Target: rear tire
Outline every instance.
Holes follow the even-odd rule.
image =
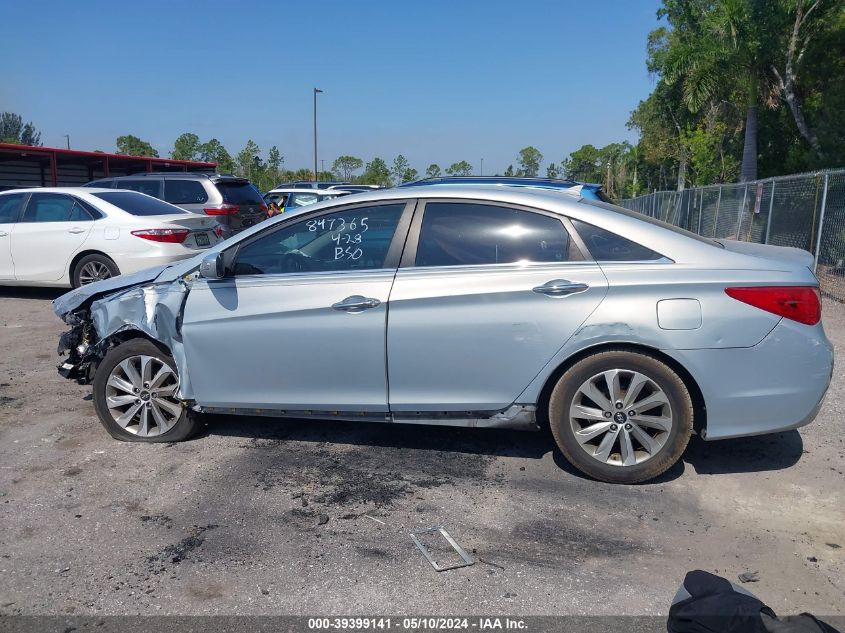
[[[679,460],[687,445],[693,429],[693,405],[688,389],[681,378],[661,360],[647,354],[622,350],[611,350],[591,355],[576,363],[561,376],[550,397],[549,420],[553,436],[566,459],[582,472],[595,479],[611,483],[634,484],[652,479],[663,473]]]
[[[175,395],[178,385],[178,374],[172,357],[161,348],[149,340],[142,338],[135,338],[120,344],[109,351],[97,367],[93,383],[93,394],[94,406],[101,423],[112,437],[120,441],[157,442],[174,442],[188,439],[197,433],[202,426],[198,414],[185,408]]]
[[[73,268],[71,276],[72,286],[78,288],[83,285],[120,275],[120,271],[115,262],[105,255],[97,254],[91,254],[80,259]]]

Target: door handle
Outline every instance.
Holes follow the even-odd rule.
[[[557,279],[533,288],[533,292],[553,297],[562,297],[586,291],[590,287],[586,284],[568,281],[569,280]]]
[[[5,231],[0,230],[0,237],[4,237],[8,236],[8,233]]]
[[[359,312],[379,306],[381,302],[377,299],[373,298],[367,298],[360,295],[353,295],[342,300],[342,301],[332,304],[332,309],[339,311],[355,313],[355,312]]]
[[[74,234],[78,234],[83,233],[87,230],[82,228],[76,227],[67,230],[68,233]]]

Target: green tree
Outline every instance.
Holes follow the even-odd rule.
[[[178,160],[187,160],[191,161],[196,160],[200,153],[200,148],[201,144],[198,135],[191,133],[184,133],[178,137],[174,143],[174,148],[171,154],[171,158]]]
[[[507,177],[513,177],[515,174],[514,170],[513,165],[509,165],[505,171],[504,176]]]
[[[462,160],[462,161],[454,163],[447,168],[446,168],[445,172],[451,176],[468,176],[472,174],[472,166],[467,160]]]
[[[518,175],[525,177],[536,177],[539,173],[540,165],[543,160],[543,156],[540,151],[532,146],[528,146],[520,150],[518,158],[519,168]]]
[[[386,163],[383,159],[377,157],[366,164],[364,171],[358,181],[362,184],[372,184],[386,187],[391,185],[391,173]]]
[[[158,157],[159,155],[149,142],[143,140],[133,135],[126,135],[117,137],[116,142],[117,153],[125,155],[140,156]]]
[[[22,117],[17,114],[9,112],[0,113],[0,142],[34,146],[41,146],[41,134],[31,122],[23,123]]]
[[[546,177],[555,179],[560,177],[560,174],[557,165],[553,162],[548,165],[546,173]]]
[[[332,163],[332,172],[337,175],[340,179],[347,181],[351,181],[355,172],[361,169],[364,165],[363,159],[349,155],[341,155]]]
[[[442,176],[441,168],[436,164],[430,164],[427,168],[425,174],[426,178],[436,178]]]
[[[260,154],[260,147],[250,138],[243,149],[237,154],[235,158],[238,174],[252,180],[253,173],[261,169],[262,165]]]
[[[204,161],[217,163],[217,171],[221,173],[235,173],[235,164],[230,154],[218,139],[212,138],[200,146],[199,155],[200,160]]]
[[[399,183],[404,182],[403,178],[408,170],[410,169],[410,165],[408,161],[404,156],[400,154],[394,159],[391,171],[391,176],[393,183]]]

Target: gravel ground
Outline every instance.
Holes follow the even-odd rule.
[[[741,572],[758,571],[759,581],[747,586],[779,613],[845,614],[845,497],[843,425],[845,374],[840,365],[818,421],[800,431],[764,437],[709,443],[694,439],[682,462],[656,482],[627,488],[585,480],[564,462],[548,434],[362,424],[283,421],[263,418],[209,417],[207,433],[188,443],[161,445],[128,444],[112,440],[96,422],[89,388],[61,379],[54,370],[57,337],[64,327],[49,308],[52,292],[0,288],[0,614],[503,614],[664,615],[684,572],[701,567],[735,580]],[[483,563],[436,574],[410,540],[410,529],[441,524]],[[845,305],[826,302],[825,325],[840,358],[845,351]]]

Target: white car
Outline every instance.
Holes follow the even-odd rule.
[[[152,197],[134,191],[75,187],[60,188],[54,187],[0,192],[0,285],[75,287],[103,279],[187,258],[218,243],[221,239],[220,228],[214,218],[191,213]]]

